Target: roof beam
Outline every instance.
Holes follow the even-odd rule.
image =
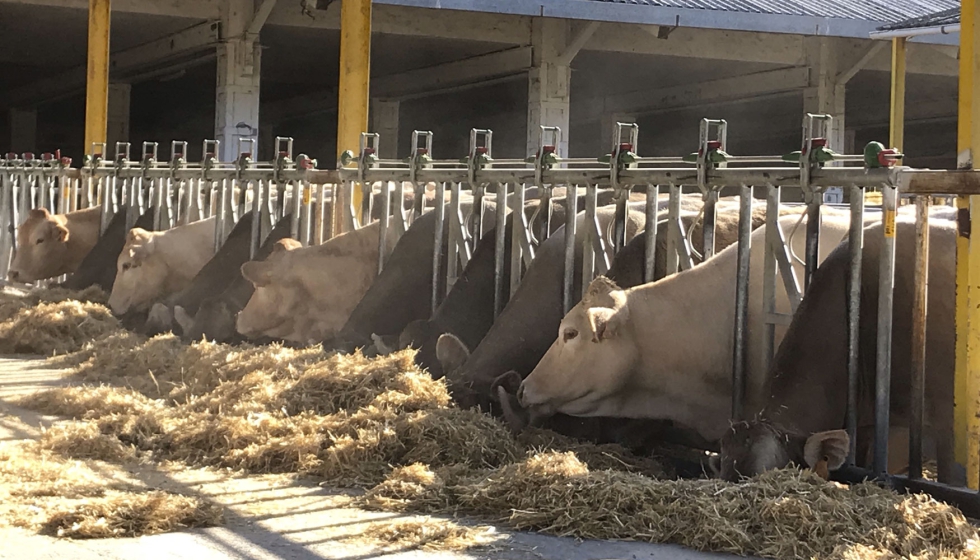
[[[262,0],[260,6],[256,9],[252,19],[247,28],[247,34],[252,35],[258,35],[263,27],[276,4],[278,0]]]
[[[614,113],[628,113],[634,115],[640,115],[719,102],[741,100],[770,94],[801,90],[809,85],[809,69],[805,67],[792,67],[739,76],[654,90],[645,90],[607,96],[586,101],[580,105],[573,100],[574,107],[585,107],[585,114],[576,111],[576,120],[599,120],[603,114]]]
[[[556,58],[555,63],[559,66],[568,66],[579,52],[589,41],[601,24],[601,22],[593,21],[587,23],[585,27],[578,32],[563,51]]]
[[[220,17],[219,8],[221,0],[112,0],[112,12],[122,12],[201,19],[216,19]],[[83,10],[88,10],[88,0],[2,0],[7,3],[30,5],[46,8],[71,8]]]
[[[219,26],[217,22],[205,22],[168,36],[128,49],[114,53],[110,57],[110,75],[113,80],[133,78],[145,73],[157,73],[161,71],[160,64],[172,61],[186,63],[188,57],[213,49],[218,42]],[[36,106],[69,96],[84,91],[86,80],[86,67],[82,65],[49,78],[34,82],[10,91],[4,98],[4,105],[11,107]]]
[[[517,47],[511,49],[386,76],[371,78],[371,97],[375,99],[390,100],[414,99],[472,87],[477,87],[510,79],[526,72],[532,65],[532,47]],[[332,88],[324,91],[306,94],[280,101],[263,108],[264,118],[274,123],[305,114],[315,114],[336,110],[336,89]]]
[[[887,43],[881,42],[876,42],[870,46],[858,60],[847,69],[838,74],[835,80],[835,84],[842,85],[848,83],[858,72],[867,66],[869,62],[873,59],[883,50]]]

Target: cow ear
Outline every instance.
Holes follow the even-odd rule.
[[[285,238],[276,242],[271,253],[272,254],[282,253],[288,251],[295,250],[303,245],[299,242],[290,238]]]
[[[508,393],[516,395],[523,380],[519,373],[514,370],[511,370],[506,373],[499,376],[495,379],[491,385],[491,393],[498,393],[498,388],[502,388]]]
[[[174,319],[185,334],[191,331],[193,324],[193,319],[183,307],[179,305],[176,305],[173,310]]]
[[[256,287],[264,287],[269,285],[272,281],[273,266],[265,262],[257,261],[245,262],[241,267],[241,272],[244,278],[250,282]]]
[[[707,466],[710,471],[712,478],[721,478],[721,455],[717,453],[714,453],[708,456]]]
[[[587,310],[588,317],[590,326],[592,330],[592,338],[593,342],[598,343],[615,337],[619,334],[626,315],[625,308],[619,310],[615,310],[603,307],[595,307]]]
[[[429,324],[428,320],[422,319],[411,321],[399,335],[398,344],[398,349],[405,349],[410,347],[418,349],[426,339],[426,334],[429,329]]]
[[[132,244],[136,243],[145,242],[150,239],[150,232],[142,228],[133,228],[128,232],[126,240],[126,244]]]
[[[61,224],[52,224],[52,239],[62,243],[64,243],[68,241],[70,234],[69,230],[65,226]]]
[[[460,368],[468,358],[470,353],[465,344],[456,336],[449,333],[445,333],[440,336],[436,345],[436,355],[446,374],[450,374]]]
[[[612,280],[604,276],[600,275],[593,280],[589,286],[582,300],[586,307],[592,307],[600,305],[608,300],[611,293],[621,289]]]
[[[818,466],[825,464],[827,470],[832,471],[840,468],[846,460],[849,451],[850,443],[849,436],[845,430],[832,430],[813,434],[806,441],[804,447],[804,460],[811,469],[818,470]]]
[[[50,212],[45,208],[37,208],[31,209],[29,213],[29,217],[37,219],[46,219],[50,216]]]

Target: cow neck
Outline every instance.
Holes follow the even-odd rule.
[[[769,399],[761,415],[783,432],[805,436],[820,431],[843,427],[846,404],[847,370],[847,304],[848,244],[845,240],[816,272],[806,295],[796,313],[773,360],[769,376],[770,382]]]
[[[69,237],[66,243],[69,259],[73,260],[72,271],[76,268],[98,242],[101,223],[101,208],[95,207],[64,214],[65,226],[69,231]]]
[[[726,300],[734,297],[735,269],[732,257],[736,254],[729,251],[729,257],[721,254],[693,269],[626,291],[631,329],[640,355],[632,376],[629,400],[647,409],[647,416],[652,402],[666,414],[662,416],[688,425],[709,439],[717,439],[728,426],[731,407],[731,372],[734,317],[732,307]]]
[[[209,218],[162,232],[156,233],[153,241],[157,246],[155,253],[161,255],[166,265],[168,291],[182,290],[214,255],[214,243],[213,236],[208,236],[207,231],[213,233],[215,225],[215,218]]]

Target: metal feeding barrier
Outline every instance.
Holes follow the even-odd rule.
[[[733,419],[743,419],[745,401],[752,204],[756,194],[763,195],[767,206],[763,284],[766,368],[773,357],[776,326],[789,324],[793,315],[776,313],[777,276],[795,312],[819,264],[821,207],[827,189],[848,189],[850,211],[848,301],[848,402],[845,426],[852,443],[848,463],[836,475],[847,482],[873,477],[898,489],[916,489],[956,503],[971,515],[980,515],[980,501],[975,491],[923,480],[921,470],[922,409],[913,405],[911,464],[909,477],[887,474],[893,290],[895,266],[894,237],[886,236],[881,261],[876,368],[874,461],[871,470],[855,467],[862,253],[866,211],[881,211],[885,232],[894,232],[900,182],[924,172],[896,165],[903,155],[876,142],[869,143],[862,154],[846,155],[833,152],[827,142],[832,116],[808,114],[803,119],[801,150],[778,156],[737,156],[726,152],[727,122],[702,119],[698,151],[683,157],[642,157],[637,154],[638,125],[618,122],[616,141],[610,153],[598,159],[562,157],[557,151],[561,130],[542,127],[538,151],[526,159],[492,159],[490,130],[471,130],[469,154],[460,160],[433,160],[431,132],[415,132],[412,155],[403,160],[377,158],[378,135],[365,136],[360,154],[346,153],[341,159],[340,175],[349,191],[377,182],[435,184],[436,235],[434,240],[432,309],[438,308],[442,295],[437,291],[443,274],[450,287],[481,236],[485,198],[492,193],[498,202],[495,238],[495,312],[503,309],[506,208],[521,208],[531,187],[539,190],[537,197],[547,206],[544,231],[549,229],[554,188],[564,187],[566,194],[563,300],[566,313],[578,298],[572,296],[577,272],[583,291],[597,274],[608,272],[611,257],[624,246],[630,192],[644,193],[645,235],[644,280],[653,281],[658,228],[667,227],[667,275],[686,270],[713,255],[716,205],[723,191],[737,193],[739,205],[732,404]],[[787,235],[778,222],[782,190],[798,189],[806,206],[807,220],[803,278],[797,278]],[[533,261],[536,245],[544,239],[519,211],[512,224],[511,293],[519,286],[522,269]],[[685,191],[702,194],[703,256],[696,253],[681,218],[681,196]],[[917,201],[917,302],[924,300],[925,279],[920,259],[926,258],[928,202]],[[921,403],[923,393],[924,313],[921,303],[917,303],[915,370],[919,373],[913,386],[913,401]],[[597,217],[597,192],[611,189],[616,210],[612,230],[604,232]],[[581,263],[576,271],[576,198],[584,189],[585,199]],[[882,207],[865,207],[865,189],[882,189]],[[443,228],[449,227],[447,271],[441,270]],[[464,191],[472,195],[473,204],[468,216],[460,212],[459,199]],[[961,194],[960,190],[934,187],[930,194],[947,196]],[[659,206],[661,188],[668,190],[666,217]],[[447,190],[452,196],[447,224],[443,201]],[[975,180],[975,192],[980,194],[980,180]],[[500,204],[509,194],[510,204]]]
[[[218,162],[219,141],[204,140],[201,162],[188,161],[186,142],[172,141],[170,160],[160,160],[158,143],[144,141],[139,159],[131,159],[130,143],[116,143],[114,159],[107,159],[105,144],[95,144],[80,168],[72,168],[70,159],[54,153],[35,158],[33,154],[7,154],[0,164],[0,278],[5,278],[16,246],[17,227],[32,209],[43,207],[54,213],[63,213],[96,206],[101,207],[101,234],[119,212],[125,213],[126,229],[132,228],[143,213],[152,211],[153,229],[159,231],[209,218],[215,221],[214,250],[224,243],[231,230],[245,213],[254,209],[250,255],[254,255],[279,219],[291,215],[291,237],[306,245],[319,244],[333,235],[333,195],[338,179],[335,171],[316,170],[316,161],[303,154],[293,157],[293,138],[281,137],[275,139],[275,157],[269,161],[254,161],[255,143],[251,139],[240,141],[237,161]]]

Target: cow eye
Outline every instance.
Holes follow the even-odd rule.
[[[128,270],[132,267],[131,263],[125,263],[122,265],[122,269],[124,270]]]
[[[36,240],[36,244],[40,244],[43,243],[44,239],[42,238],[40,238]]]
[[[568,341],[573,339],[578,336],[578,331],[574,329],[569,329],[564,331],[563,336],[563,341],[567,342]]]

